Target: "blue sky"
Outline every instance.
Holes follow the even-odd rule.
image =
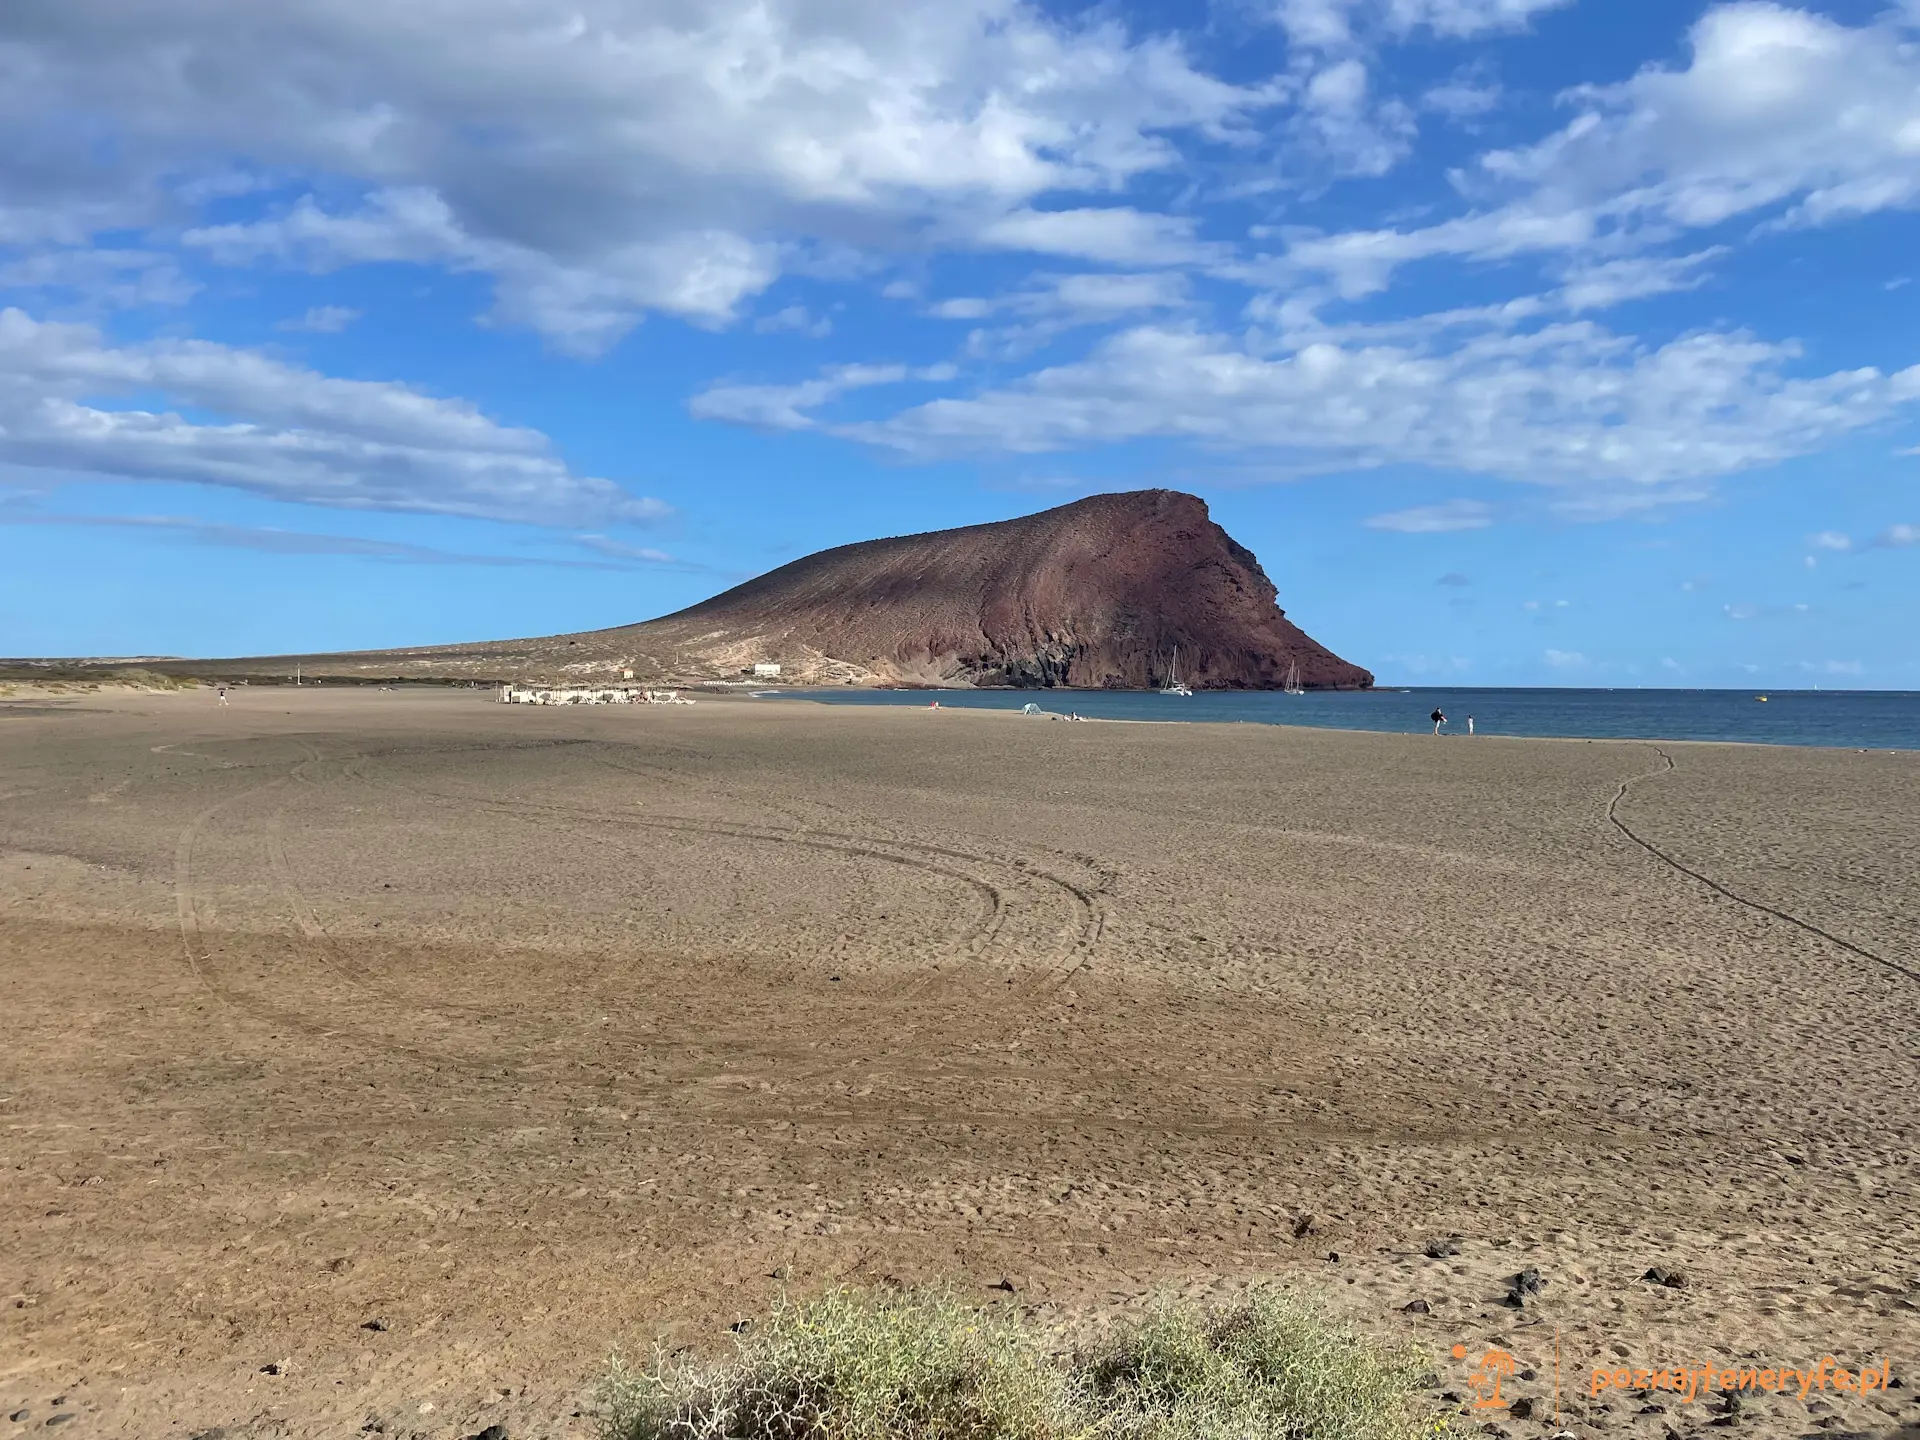
[[[1085,6],[992,0],[277,0],[15,0],[0,31],[0,654],[234,654],[488,639],[648,619],[826,544],[1014,516],[1103,489],[1191,489],[1264,561],[1294,619],[1388,683],[1920,686],[1920,3],[1652,3],[1648,0],[1254,0]]]

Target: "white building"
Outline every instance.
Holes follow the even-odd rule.
[[[767,662],[757,662],[752,667],[752,673],[755,678],[764,679],[780,678],[782,671],[782,667],[779,663]]]

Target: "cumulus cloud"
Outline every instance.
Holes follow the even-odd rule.
[[[119,308],[184,305],[202,288],[184,276],[175,260],[166,254],[144,249],[78,248],[32,251],[0,265],[0,291],[72,291],[91,304]]]
[[[1657,244],[1667,235],[1757,213],[1787,225],[1811,225],[1920,203],[1920,11],[1900,6],[1859,27],[1763,0],[1739,0],[1707,10],[1690,31],[1691,63],[1681,69],[1655,64],[1616,85],[1579,87],[1565,98],[1580,111],[1566,127],[1535,145],[1484,154],[1460,179],[1470,193],[1518,192],[1499,207],[1414,230],[1371,230],[1308,238],[1289,252],[1297,265],[1333,274],[1347,295],[1382,289],[1397,266],[1437,255],[1495,260],[1532,252],[1582,248],[1629,250]]]
[[[1333,162],[1338,174],[1373,178],[1385,174],[1410,153],[1418,131],[1413,111],[1404,101],[1389,97],[1374,97],[1366,65],[1356,59],[1338,60],[1313,76],[1301,96],[1302,128],[1314,136]]]
[[[1909,0],[1857,25],[1763,0],[1713,4],[1691,24],[1684,57],[1567,93],[1544,138],[1486,153],[1455,171],[1452,203],[1327,234],[1298,227],[1315,204],[1294,169],[1379,176],[1411,154],[1422,111],[1470,120],[1499,101],[1492,70],[1454,50],[1398,94],[1388,47],[1517,32],[1571,0],[1270,0],[1288,44],[1279,72],[1244,84],[1209,75],[1176,37],[1130,29],[1105,6],[1068,12],[1027,0],[589,0],[557,9],[528,0],[289,0],[67,1],[0,21],[0,247],[0,287],[68,289],[110,303],[177,303],[192,287],[156,246],[179,237],[196,264],[288,266],[318,272],[361,263],[416,264],[485,278],[491,324],[534,327],[565,352],[598,355],[648,314],[825,338],[823,308],[764,299],[782,275],[879,278],[875,257],[913,256],[914,276],[881,292],[917,302],[948,278],[925,257],[944,248],[984,256],[962,293],[918,312],[970,325],[959,356],[1004,363],[1088,326],[1106,332],[1065,362],[888,413],[883,386],[956,379],[955,371],[851,360],[790,383],[713,383],[689,402],[698,417],[847,436],[912,455],[1051,451],[1153,438],[1242,452],[1273,476],[1408,463],[1557,486],[1549,513],[1580,520],[1616,517],[1706,494],[1705,479],[1801,453],[1899,414],[1920,389],[1920,371],[1809,373],[1793,343],[1722,329],[1645,343],[1586,317],[1709,282],[1740,224],[1803,227],[1920,203],[1920,10]],[[588,525],[619,489],[571,474],[542,437],[498,425],[460,442],[374,434],[371,411],[287,418],[249,391],[209,404],[178,375],[188,341],[119,346],[85,343],[167,374],[165,385],[126,379],[121,410],[64,376],[0,377],[8,455],[89,453],[94,463],[368,504],[533,514],[536,491]],[[1532,259],[1526,294],[1449,311],[1338,321],[1336,303],[1378,294],[1415,261]],[[1208,207],[1228,178],[1239,200],[1291,186],[1285,230],[1230,232]],[[325,333],[348,314],[325,305],[285,327]],[[1222,282],[1265,291],[1227,322]],[[145,228],[146,239],[93,247],[101,230]],[[183,413],[147,414],[155,392]]]
[[[44,323],[12,308],[0,311],[0,464],[133,480],[173,480],[229,487],[282,500],[348,508],[423,512],[560,523],[596,517],[644,520],[664,514],[661,502],[635,497],[611,481],[573,474],[540,432],[500,425],[464,401],[438,398],[399,383],[336,379],[254,352],[188,339],[116,347],[87,325]],[[166,397],[167,401],[204,418],[137,407],[109,408],[102,396]]]
[[[1373,32],[1401,39],[1423,29],[1443,38],[1460,39],[1491,32],[1524,28],[1535,14],[1569,5],[1573,0],[1278,0],[1272,13],[1294,44],[1330,50],[1352,45]]]
[[[430,191],[416,188],[379,192],[360,210],[342,215],[330,214],[306,196],[286,215],[273,219],[188,230],[184,241],[232,264],[268,256],[319,271],[356,263],[401,261],[442,264],[455,271],[489,273],[496,281],[496,302],[490,317],[497,322],[528,325],[544,332],[559,348],[581,355],[597,355],[630,329],[643,310],[664,311],[701,324],[729,321],[743,300],[764,288],[777,274],[772,246],[720,230],[694,231],[605,246],[592,256],[571,262],[541,248],[473,235],[443,198]]]
[[[969,356],[1008,359],[1025,355],[1065,333],[1082,327],[1109,324],[1134,314],[1183,311],[1191,304],[1191,285],[1179,272],[1156,271],[1140,273],[1092,273],[1039,275],[1024,289],[996,297],[955,297],[935,303],[928,311],[934,318],[993,322],[970,331],[965,346]]]
[[[1021,210],[997,218],[977,228],[974,238],[985,246],[1065,256],[1118,265],[1175,265],[1225,257],[1226,247],[1196,241],[1192,218],[1144,213],[1126,206],[1049,211]]]
[[[1271,13],[1288,37],[1294,53],[1292,81],[1299,112],[1289,128],[1294,147],[1316,151],[1336,175],[1382,176],[1410,154],[1417,134],[1414,108],[1395,96],[1378,94],[1375,77],[1379,46],[1421,35],[1454,40],[1493,31],[1523,29],[1535,13],[1565,4],[1570,0],[1278,0]],[[1422,105],[1459,119],[1487,113],[1499,103],[1499,87],[1475,83],[1463,76],[1422,96]]]
[[[1193,67],[1176,39],[1133,36],[1111,19],[1060,20],[1018,0],[586,0],[559,10],[524,0],[478,0],[452,8],[427,0],[203,1],[187,8],[124,0],[66,0],[0,44],[0,123],[11,139],[0,161],[0,243],[83,237],[106,226],[147,224],[184,208],[180,176],[280,187],[326,176],[325,194],[299,193],[263,218],[198,228],[192,242],[225,261],[259,257],[319,268],[381,259],[440,264],[493,277],[499,321],[532,325],[581,353],[606,347],[648,310],[723,324],[777,275],[789,240],[915,247],[930,232],[1074,255],[1181,253],[1180,225],[1151,217],[1047,219],[1034,197],[1111,191],[1177,161],[1176,131],[1224,138],[1277,95],[1221,82]]]
[[[1428,89],[1421,97],[1422,107],[1439,113],[1457,121],[1468,121],[1490,113],[1498,108],[1502,99],[1502,89],[1498,84],[1484,79],[1469,71],[1457,74],[1446,82]]]
[[[1869,368],[1806,378],[1788,376],[1797,350],[1739,334],[1701,333],[1650,348],[1581,320],[1525,333],[1480,335],[1445,350],[1405,343],[1311,343],[1272,355],[1201,328],[1143,324],[1107,339],[1087,359],[1042,370],[1015,384],[960,398],[937,399],[885,419],[843,426],[840,433],[914,453],[943,454],[982,449],[1038,452],[1149,437],[1182,439],[1210,447],[1272,451],[1304,470],[1352,469],[1404,462],[1582,489],[1594,505],[1605,495],[1614,512],[1700,490],[1695,481],[1807,452],[1920,400],[1920,365],[1890,376]]]
[[[944,365],[914,369],[901,364],[852,364],[830,367],[812,380],[787,385],[723,384],[708,388],[689,401],[689,412],[697,418],[721,420],[772,430],[800,430],[816,428],[818,422],[809,412],[856,390],[901,383],[911,379],[939,381],[953,378],[953,367]]]

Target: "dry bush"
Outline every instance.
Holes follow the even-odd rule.
[[[1417,1421],[1412,1395],[1417,1364],[1408,1356],[1382,1352],[1306,1303],[1264,1287],[1220,1308],[1162,1305],[1143,1323],[1116,1327],[1096,1346],[1074,1357],[1056,1357],[1045,1334],[1013,1314],[965,1305],[943,1291],[905,1293],[840,1290],[803,1303],[779,1301],[768,1318],[740,1338],[733,1359],[711,1366],[659,1357],[645,1370],[615,1364],[601,1390],[605,1440],[1374,1440],[1403,1440],[1435,1426]]]

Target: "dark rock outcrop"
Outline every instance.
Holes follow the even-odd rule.
[[[1179,677],[1195,688],[1281,688],[1293,670],[1305,688],[1367,688],[1373,677],[1315,642],[1287,619],[1258,560],[1211,520],[1203,500],[1179,492],[1153,490],[1092,497],[1020,519],[842,546],[807,556],[675,614],[639,624],[542,638],[341,654],[155,663],[153,668],[199,676],[323,676],[369,683],[388,678],[679,685],[743,677],[756,662],[777,662],[783,684],[1155,688],[1169,679],[1177,652]]]
[[[1212,521],[1203,500],[1179,492],[1156,490],[1093,497],[1020,519],[838,547],[808,556],[642,629],[683,632],[709,650],[718,642],[746,643],[757,657],[805,671],[826,659],[855,667],[875,681],[1028,687],[1151,688],[1167,680],[1177,649],[1180,677],[1195,688],[1280,688],[1293,665],[1307,688],[1365,688],[1373,677],[1322,647],[1287,619],[1257,558]]]

